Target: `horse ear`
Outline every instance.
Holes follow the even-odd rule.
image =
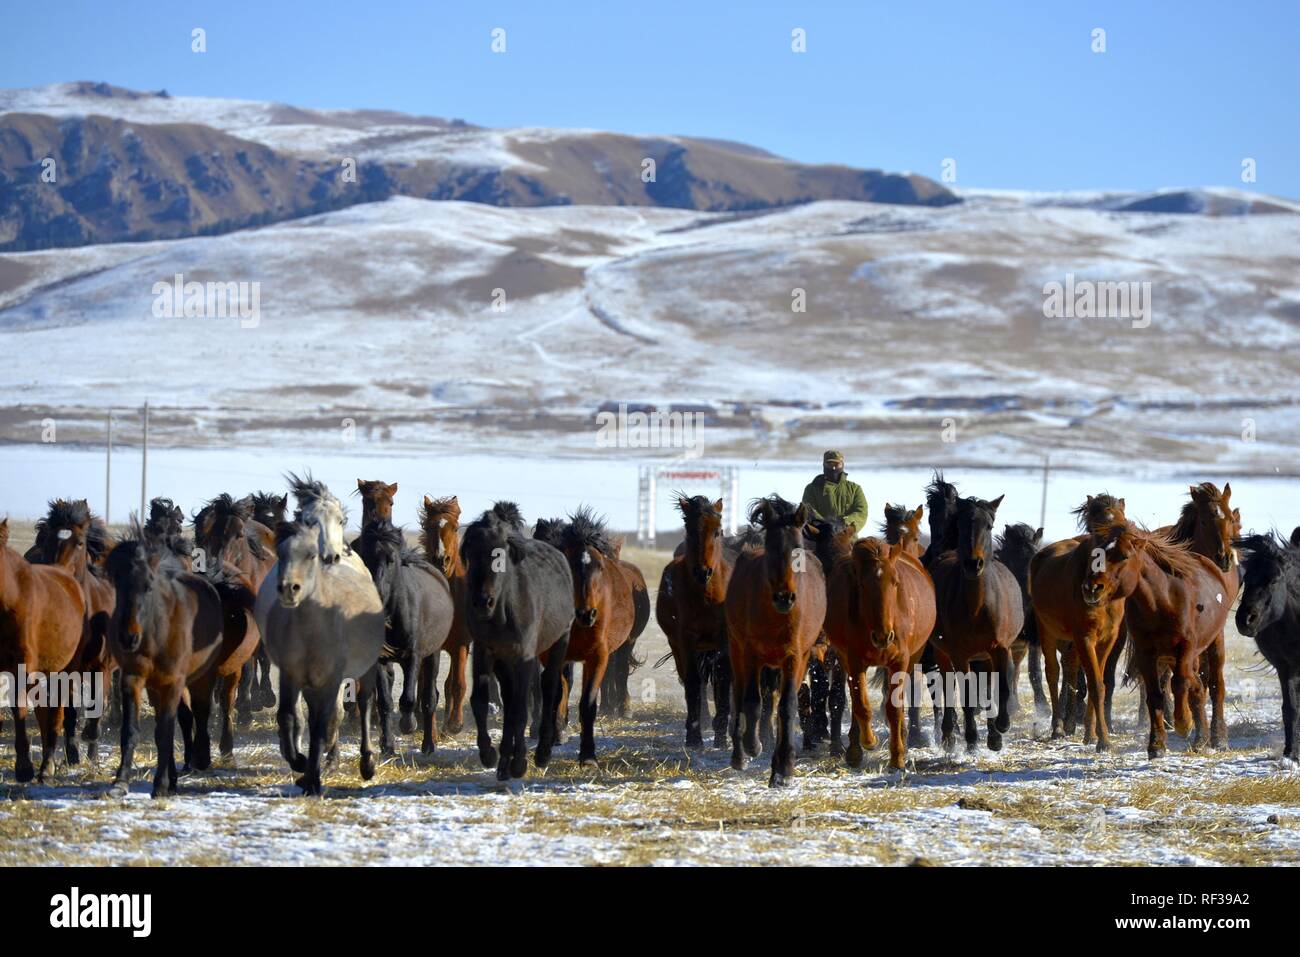
[[[1222,493],[1222,498],[1225,503],[1229,500],[1231,493],[1231,487],[1230,482],[1225,484]]]
[[[713,503],[713,507],[716,512],[721,516],[723,509],[723,500],[724,499],[720,498]]]
[[[914,520],[919,523],[922,519],[924,515],[924,505],[919,505],[916,509],[913,514]]]
[[[794,518],[794,523],[796,527],[801,527],[806,524],[807,514],[807,508],[805,504],[800,504],[795,513]]]
[[[1300,547],[1300,526],[1297,526],[1292,532],[1290,538],[1290,542],[1293,547]]]
[[[364,489],[366,482],[359,478],[356,481],[358,489]]]
[[[1234,521],[1239,524],[1240,522],[1240,513],[1239,508],[1234,508],[1232,512],[1232,516]]]
[[[988,503],[995,514],[1006,494],[1002,494],[997,499],[993,500]]]
[[[7,547],[9,539],[9,521],[7,516],[2,520],[0,520],[0,548]]]
[[[433,502],[429,496],[426,493],[423,497],[423,503],[426,508],[432,506]]]
[[[398,490],[398,486],[397,482],[387,486],[387,490],[390,495],[395,495]]]
[[[1122,512],[1125,510],[1125,504],[1126,500],[1123,498],[1118,499],[1118,506]]]
[[[903,552],[904,547],[901,541],[898,541],[889,546],[889,554],[888,559],[891,563],[897,561],[897,560]]]
[[[1033,541],[1036,545],[1038,543],[1042,540],[1044,533],[1044,529],[1040,527],[1036,529],[1036,530],[1033,536]]]

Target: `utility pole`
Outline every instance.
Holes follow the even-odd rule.
[[[104,520],[107,524],[111,524],[111,465],[113,434],[113,428],[112,409],[110,408],[107,413],[106,430],[106,462],[105,485]]]
[[[141,478],[140,504],[139,519],[142,525],[147,516],[145,509],[146,501],[147,469],[149,426],[149,403],[146,397],[143,412],[143,432]]]
[[[1042,492],[1040,515],[1040,528],[1045,528],[1045,522],[1050,466],[1050,454],[1044,456],[1043,469]]]

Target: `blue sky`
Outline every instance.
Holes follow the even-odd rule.
[[[37,3],[7,3],[0,41],[0,86],[28,86],[83,78],[183,94],[275,100],[309,107],[378,107],[451,117],[489,126],[538,125],[701,135],[749,142],[794,159],[940,174],[945,157],[956,159],[957,186],[1044,189],[1225,185],[1300,198],[1300,2],[1137,0],[1126,2],[743,2],[406,2],[156,2],[152,0],[75,0],[53,7]],[[790,34],[796,26],[807,31],[807,53],[791,53]],[[1241,162],[1247,156],[1257,162],[1257,183],[1240,183]],[[190,30],[207,30],[208,53],[190,52]],[[506,29],[506,54],[490,52],[490,30]],[[1091,32],[1106,30],[1106,53],[1091,52]]]

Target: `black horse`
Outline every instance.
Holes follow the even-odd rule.
[[[437,738],[435,716],[437,701],[436,683],[441,650],[450,632],[455,609],[451,589],[442,572],[406,544],[403,531],[384,518],[367,524],[353,545],[372,576],[384,606],[386,626],[385,645],[380,662],[395,662],[402,670],[403,684],[400,700],[400,730],[405,734],[414,733],[417,688],[423,735],[421,753],[434,753]],[[388,668],[379,668],[378,693],[382,751],[391,754],[391,708],[392,686]]]
[[[1277,672],[1281,686],[1284,739],[1283,758],[1293,762],[1300,761],[1300,527],[1293,531],[1289,544],[1275,535],[1251,534],[1233,543],[1242,553],[1243,586],[1235,620],[1238,631],[1243,635],[1254,638],[1261,653]]]
[[[1024,523],[1006,524],[1003,534],[997,537],[995,543],[995,558],[1009,568],[1020,586],[1025,618],[1022,630],[1013,649],[1013,658],[1015,665],[1011,702],[1012,711],[1019,709],[1017,690],[1021,665],[1028,656],[1029,674],[1036,711],[1044,711],[1049,707],[1043,684],[1043,664],[1036,619],[1029,594],[1029,565],[1035,553],[1040,549],[1043,536],[1043,528],[1034,528]]]
[[[472,659],[473,681],[471,703],[476,725],[480,758],[486,768],[496,764],[499,780],[523,777],[527,767],[526,734],[528,685],[532,668],[543,654],[547,657],[542,673],[542,717],[535,758],[538,768],[547,766],[556,737],[556,722],[563,666],[575,612],[572,577],[565,555],[548,543],[527,537],[517,505],[500,501],[467,527],[460,550],[467,571],[468,627],[473,639]],[[487,729],[489,673],[494,673],[500,685],[504,708],[500,753],[493,746]]]
[[[930,540],[921,558],[921,564],[929,570],[938,556],[957,547],[957,530],[956,519],[959,494],[955,485],[945,480],[941,470],[934,469],[931,482],[924,489],[928,524],[930,531]],[[934,732],[936,737],[941,733],[940,725],[944,714],[939,682],[939,665],[932,645],[928,642],[922,653],[921,667],[932,698]],[[908,748],[921,748],[931,746],[929,727],[920,721],[919,694],[909,693]]]

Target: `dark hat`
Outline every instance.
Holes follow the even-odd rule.
[[[844,463],[844,457],[841,452],[834,450],[829,450],[824,453],[823,460],[824,466],[834,466],[843,467]]]

